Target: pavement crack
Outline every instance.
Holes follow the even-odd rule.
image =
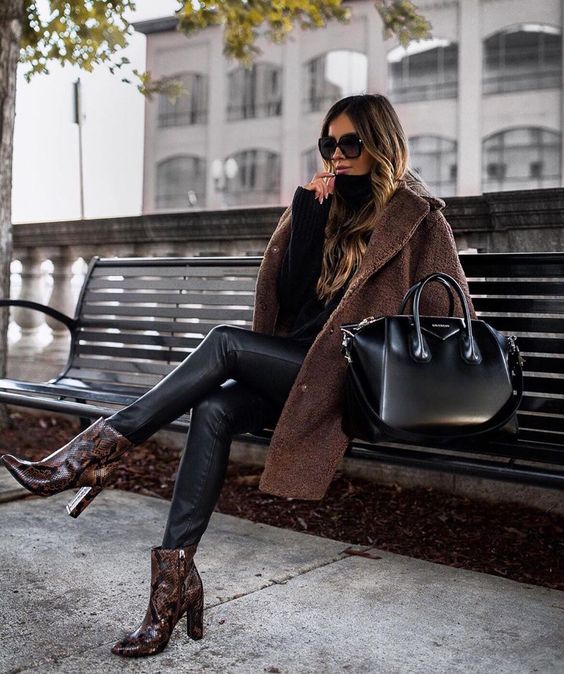
[[[239,593],[230,597],[206,605],[206,610],[224,604],[228,603],[263,590],[276,585],[283,585],[292,580],[299,577],[316,570],[344,560],[350,558],[349,554],[341,552],[336,556],[330,559],[320,562],[312,564],[297,571],[289,573],[283,576],[269,579],[261,586],[251,590]]]

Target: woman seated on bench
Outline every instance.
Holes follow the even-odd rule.
[[[113,645],[112,652],[124,656],[150,655],[164,650],[178,621],[186,612],[188,634],[196,640],[203,636],[203,586],[193,558],[214,509],[225,477],[232,436],[268,427],[274,430],[259,489],[280,496],[318,500],[323,496],[350,439],[341,431],[340,398],[346,368],[341,352],[339,324],[356,322],[369,315],[395,315],[408,288],[422,277],[437,270],[451,274],[464,287],[474,319],[472,304],[450,227],[440,211],[445,202],[429,194],[424,184],[408,167],[408,143],[396,113],[386,96],[365,94],[336,101],[324,118],[318,145],[325,170],[317,172],[307,184],[296,189],[291,206],[285,210],[267,246],[257,279],[252,329],[222,323],[211,330],[194,351],[147,393],[106,419],[101,417],[56,452],[35,463],[6,454],[1,458],[13,476],[33,493],[48,496],[70,488],[81,488],[66,509],[75,518],[114,480],[121,456],[191,409],[191,423],[180,462],[162,544],[151,548],[151,586],[148,610],[140,626]],[[428,294],[422,313],[439,316],[448,312],[448,294],[440,291]]]

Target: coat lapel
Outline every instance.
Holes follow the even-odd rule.
[[[395,254],[399,252],[411,237],[420,223],[430,211],[430,203],[402,183],[400,185],[384,208],[373,218],[373,230],[360,265],[355,275],[352,279],[349,290],[354,290],[364,283],[369,277],[383,267]]]

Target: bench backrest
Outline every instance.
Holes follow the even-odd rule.
[[[65,376],[78,378],[117,392],[142,392],[155,384],[191,352],[212,327],[223,322],[251,327],[256,277],[261,256],[243,257],[135,258],[92,258],[75,313],[78,323]],[[517,335],[519,345],[525,357],[525,392],[519,415],[521,440],[564,447],[564,253],[508,253],[504,254],[461,254],[460,258],[469,281],[470,290],[478,315],[503,333]]]
[[[478,316],[505,334],[515,334],[518,338],[518,345],[525,358],[524,373],[524,394],[519,414],[520,439],[528,442],[548,444],[564,449],[564,253],[492,253],[488,254],[461,254],[460,258],[469,282],[470,291]]]
[[[137,388],[144,391],[158,382],[193,350],[214,325],[226,322],[251,327],[256,276],[261,257],[245,258],[105,258],[95,257],[91,260],[77,304],[75,316],[78,322],[65,375],[104,386],[110,390],[129,392]]]

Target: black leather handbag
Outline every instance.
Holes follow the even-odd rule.
[[[444,443],[487,436],[499,439],[515,439],[518,433],[516,412],[523,394],[522,360],[515,336],[505,336],[483,320],[471,320],[467,301],[463,290],[455,279],[446,273],[439,272],[428,275],[412,286],[404,296],[399,313],[403,314],[407,303],[411,297],[413,315],[370,316],[355,324],[341,324],[343,338],[341,351],[347,361],[342,429],[348,436],[374,442],[380,440]],[[422,293],[430,282],[441,282],[449,291],[450,307],[448,316],[421,316],[419,307]],[[453,291],[457,293],[463,308],[464,318],[453,317],[454,301]]]

